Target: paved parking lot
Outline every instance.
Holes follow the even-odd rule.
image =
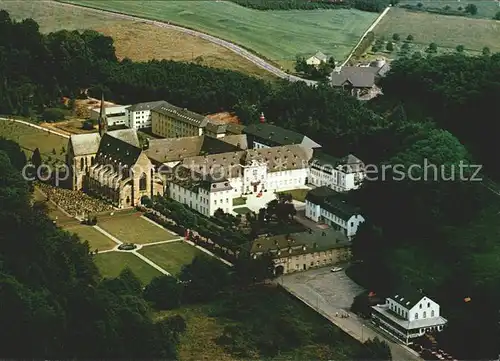
[[[349,310],[354,297],[363,291],[363,288],[356,284],[346,275],[344,271],[332,273],[329,268],[322,268],[283,276],[283,284],[297,293],[316,304],[320,305],[328,306],[336,311],[345,311]]]

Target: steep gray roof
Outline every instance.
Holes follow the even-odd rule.
[[[334,70],[331,74],[331,84],[335,87],[339,87],[350,83],[353,87],[358,88],[370,88],[375,85],[375,72],[373,67],[342,67],[339,73]]]
[[[234,135],[227,135],[219,139],[224,142],[231,144],[239,148],[239,149],[246,150],[248,147],[247,138],[245,134],[236,134]]]
[[[186,158],[196,156],[207,154],[216,154],[234,151],[238,151],[238,147],[228,142],[223,141],[223,139],[218,139],[203,135],[204,136],[198,136],[178,138],[155,139],[149,140],[149,147],[145,152],[148,157],[153,160],[160,163],[165,163],[175,161],[179,161]]]
[[[227,124],[227,133],[234,134],[240,134],[243,132],[244,126],[239,124],[238,124],[231,123]]]
[[[346,173],[353,173],[362,171],[364,168],[364,163],[358,158],[352,154],[339,158],[332,156],[319,150],[314,150],[313,160],[312,158],[311,166],[327,167],[331,169],[339,169]]]
[[[162,100],[158,101],[156,101],[139,103],[132,105],[127,108],[127,110],[132,111],[141,111],[150,110],[163,104],[165,103],[169,104],[166,101]]]
[[[328,60],[327,59],[327,56],[321,52],[319,51],[313,56],[319,60],[324,61]]]
[[[142,153],[142,149],[122,139],[111,136],[109,133],[105,133],[102,138],[100,144],[97,155],[99,162],[115,162],[118,164],[126,165],[130,167],[134,165],[141,154]]]
[[[99,147],[99,143],[101,138],[99,133],[90,133],[88,134],[78,134],[70,136],[70,142],[73,152],[75,156],[80,156],[92,154],[96,154]]]
[[[262,141],[266,144],[272,146],[280,146],[297,144],[301,144],[310,148],[320,147],[320,145],[310,139],[299,133],[267,123],[261,123],[257,124],[251,124],[244,128],[243,133],[253,137],[257,142]]]
[[[185,108],[183,109],[166,102],[165,102],[152,109],[154,111],[176,119],[183,122],[199,127],[204,128],[207,124],[209,120],[207,117],[188,110]]]
[[[115,138],[123,141],[136,147],[140,147],[140,143],[138,138],[137,131],[134,129],[123,129],[119,130],[116,130],[105,133]]]
[[[209,120],[205,128],[207,132],[209,132],[217,134],[221,134],[225,133],[227,128],[227,124],[221,123],[217,123],[210,120]]]
[[[359,214],[359,210],[355,207],[348,203],[345,195],[334,191],[330,188],[326,186],[321,186],[323,187],[318,187],[308,192],[306,196],[306,200],[314,204],[318,205],[322,208],[334,214],[340,218],[345,221],[349,220],[353,216]]]
[[[421,293],[416,290],[409,287],[405,287],[404,289],[400,289],[396,294],[390,297],[392,299],[399,304],[405,308],[410,309],[414,307],[421,299],[425,297],[425,295]]]

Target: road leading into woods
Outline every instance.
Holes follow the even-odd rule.
[[[315,81],[304,79],[287,73],[247,50],[231,42],[201,32],[164,22],[146,19],[117,12],[92,8],[87,6],[72,4],[57,0],[54,1],[66,7],[83,8],[94,12],[128,20],[139,21],[160,27],[178,31],[203,39],[228,49],[239,55],[263,69],[271,73],[280,78],[295,82],[298,81],[303,81],[310,85],[314,85],[318,83]]]

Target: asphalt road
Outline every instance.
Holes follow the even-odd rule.
[[[159,21],[150,20],[137,17],[104,10],[89,8],[85,6],[71,4],[56,0],[58,3],[67,7],[79,8],[83,8],[97,13],[106,14],[114,17],[146,23],[160,27],[175,30],[201,38],[226,48],[230,50],[271,73],[280,78],[295,82],[296,81],[303,81],[310,85],[314,85],[318,83],[315,81],[305,79],[289,74],[274,66],[265,60],[245,49],[233,43],[201,32]]]
[[[346,275],[344,271],[334,273],[330,272],[330,267],[327,267],[283,276],[277,280],[286,289],[309,306],[324,316],[340,328],[353,337],[363,342],[370,338],[378,337],[379,339],[383,339],[389,344],[392,354],[392,359],[396,361],[423,361],[414,351],[402,346],[391,337],[374,327],[370,322],[359,317],[349,311],[354,296],[362,292],[363,288],[356,284]],[[337,314],[348,313],[349,317],[346,319],[335,315]]]

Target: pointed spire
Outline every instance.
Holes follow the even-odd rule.
[[[99,133],[101,137],[107,132],[107,119],[105,111],[105,107],[104,94],[102,93],[100,108],[99,118],[98,119],[98,123]]]
[[[259,117],[260,123],[265,123],[265,117],[263,112],[261,112],[260,119]]]

